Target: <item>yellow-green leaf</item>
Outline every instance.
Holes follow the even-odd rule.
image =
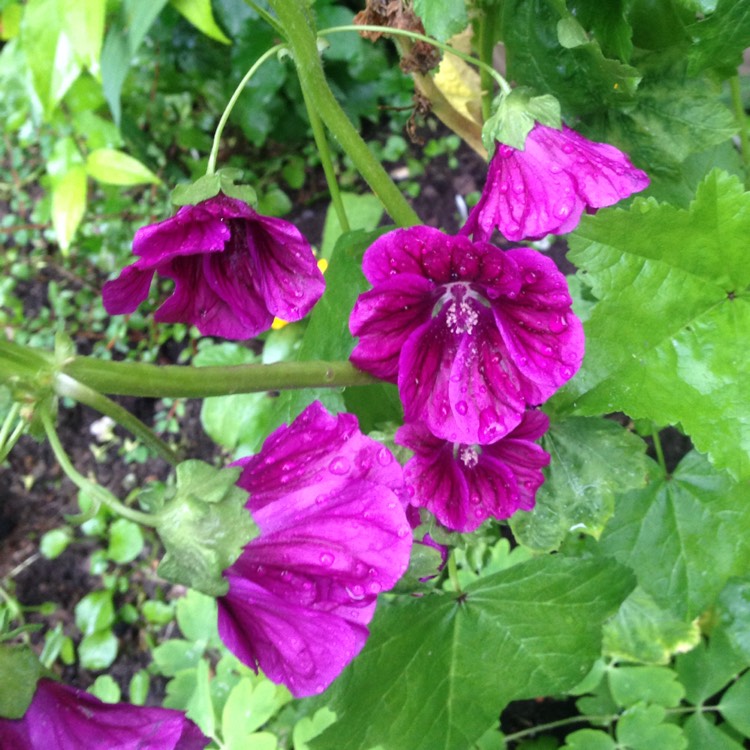
[[[119,185],[133,185],[147,183],[157,184],[161,182],[156,175],[138,160],[116,149],[102,148],[92,151],[88,156],[86,162],[86,169],[89,175],[101,183]]]
[[[52,190],[52,221],[59,245],[64,253],[68,250],[85,211],[87,200],[87,176],[86,169],[81,165],[75,165],[66,173],[54,182]]]
[[[217,24],[213,16],[210,0],[170,0],[173,7],[187,19],[192,24],[204,34],[209,37],[224,44],[231,44],[231,40],[225,35]]]

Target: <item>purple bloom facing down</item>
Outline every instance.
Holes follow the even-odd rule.
[[[22,718],[14,720],[0,718],[0,750],[81,750],[85,748],[106,748],[110,750],[201,750],[209,744],[209,739],[182,712],[158,707],[144,707],[120,703],[106,704],[87,692],[44,678],[39,681],[31,704]]]
[[[434,435],[454,443],[487,444],[498,440],[518,425],[527,406],[538,406],[574,375],[583,359],[584,339],[581,323],[573,313],[566,280],[551,260],[527,247],[504,251],[484,242],[474,243],[464,236],[449,236],[429,227],[413,227],[384,234],[365,253],[362,269],[374,288],[360,296],[350,318],[350,331],[360,339],[350,358],[357,367],[398,384],[407,423],[422,421]]]
[[[325,285],[309,244],[293,225],[283,220],[260,215],[243,201],[220,194],[196,205],[184,206],[170,219],[137,230],[132,250],[140,259],[123,270],[118,278],[105,284],[102,294],[105,308],[111,314],[131,313],[146,299],[154,273],[174,279],[174,291],[155,313],[155,320],[162,322],[181,322],[196,325],[203,335],[213,335],[231,339],[249,338],[269,329],[275,316],[288,321],[299,320],[307,314],[323,293]]]
[[[632,194],[648,187],[649,179],[645,172],[635,168],[625,154],[609,144],[592,142],[566,126],[559,130],[537,123],[528,136],[523,151],[499,143],[489,166],[487,181],[480,200],[471,212],[462,232],[479,240],[488,240],[496,227],[507,240],[516,241],[539,239],[548,234],[565,234],[576,227],[584,210],[591,212],[616,203]]]
[[[237,462],[244,470],[237,484],[251,493],[247,503],[261,534],[247,545],[239,559],[224,573],[230,584],[228,593],[219,599],[219,632],[224,643],[242,661],[255,669],[259,666],[272,681],[285,684],[297,698],[322,692],[364,646],[378,593],[392,588],[408,567],[412,539],[402,500],[404,494],[402,469],[386,448],[361,434],[355,418],[347,413],[331,417],[318,401],[306,409],[292,424],[278,428],[267,440],[259,454]]]
[[[527,411],[517,428],[502,439],[490,445],[481,446],[449,443],[434,436],[420,423],[405,424],[396,434],[396,442],[413,450],[415,454],[404,467],[407,485],[413,493],[411,501],[414,505],[426,507],[447,528],[461,532],[471,532],[488,518],[505,519],[518,510],[532,510],[536,492],[544,480],[542,468],[549,463],[550,457],[536,442],[548,428],[548,418],[540,411]]]

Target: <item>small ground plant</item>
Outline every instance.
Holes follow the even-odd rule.
[[[744,0],[419,0],[407,1],[259,0],[32,0],[0,3],[3,160],[0,379],[0,459],[38,439],[73,495],[32,556],[9,571],[0,590],[0,750],[102,746],[125,749],[496,750],[734,750],[750,741],[750,377],[745,354],[750,338],[750,182],[745,49],[750,39],[750,9]],[[67,609],[16,594],[17,581],[38,561],[56,561],[77,548],[86,558],[86,586]],[[79,405],[95,411],[84,467],[63,425]],[[429,180],[431,164],[454,176],[472,157],[482,173],[462,175],[465,190],[446,196]],[[190,418],[201,420],[201,438],[188,436]],[[313,216],[314,242],[301,230]],[[25,490],[37,480],[27,466]]]

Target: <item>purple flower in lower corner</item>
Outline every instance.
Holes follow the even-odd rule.
[[[297,698],[324,691],[365,644],[378,593],[392,588],[408,567],[412,539],[403,504],[403,472],[388,449],[360,433],[355,416],[347,414],[332,416],[316,401],[289,426],[283,425],[266,440],[260,453],[237,462],[244,469],[237,484],[251,493],[247,505],[261,533],[225,573],[230,591],[219,599],[219,633],[226,646],[242,661],[256,670],[259,666],[272,681],[285,684]]]
[[[532,410],[525,413],[519,426],[500,440],[490,445],[471,445],[450,443],[434,436],[420,423],[405,424],[396,434],[396,442],[414,451],[414,455],[405,465],[405,477],[413,505],[426,508],[447,528],[461,532],[471,532],[489,518],[504,519],[519,510],[533,509],[536,492],[544,480],[542,469],[549,464],[550,457],[536,442],[548,428],[549,422],[544,413]]]
[[[523,151],[499,143],[489,166],[487,181],[479,201],[470,214],[461,232],[480,240],[489,239],[496,228],[507,239],[515,242],[542,238],[548,234],[564,234],[576,228],[585,209],[590,212],[616,203],[632,194],[648,187],[649,179],[646,173],[634,167],[625,154],[609,144],[592,142],[566,126],[559,130],[537,123],[527,137]]]
[[[448,236],[433,228],[421,226],[385,233],[366,251],[363,262],[364,275],[375,287],[359,297],[350,319],[350,331],[360,339],[350,358],[357,367],[398,384],[407,422],[424,422],[432,434],[456,444],[488,444],[501,438],[518,425],[527,407],[541,404],[576,373],[584,356],[583,326],[573,313],[566,280],[550,259],[526,247],[503,251],[487,243],[470,241],[466,236]]]
[[[19,719],[0,719],[0,750],[81,750],[85,748],[106,748],[110,750],[201,750],[209,744],[209,739],[180,711],[156,707],[144,707],[121,703],[105,703],[89,693],[43,677],[39,680],[33,699],[23,717]]]
[[[131,313],[147,298],[154,273],[171,278],[175,283],[174,291],[156,312],[154,319],[161,322],[194,324],[202,334],[234,339],[249,338],[269,329],[275,317],[294,322],[305,316],[323,294],[325,284],[309,244],[294,225],[281,219],[263,216],[242,201],[221,194],[195,205],[184,206],[170,219],[138,229],[134,238],[133,251],[140,259],[122,270],[119,277],[105,284],[102,294],[105,308],[111,314]]]

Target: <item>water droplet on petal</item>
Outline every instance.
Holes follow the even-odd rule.
[[[387,466],[391,464],[393,460],[393,456],[387,448],[383,447],[377,452],[377,457],[378,463],[382,466]]]
[[[322,553],[320,556],[320,563],[325,567],[330,567],[333,563],[335,558],[333,554],[329,553]]]
[[[464,401],[459,401],[456,405],[456,410],[458,414],[462,415],[466,415],[468,410],[468,404]]]
[[[524,276],[524,280],[527,284],[531,284],[535,283],[538,279],[538,274],[533,271],[529,271]]]
[[[568,143],[564,143],[562,147],[562,151],[567,154],[572,154],[575,150],[574,146],[572,144]]]
[[[350,463],[348,459],[342,456],[338,456],[331,461],[329,465],[329,471],[336,475],[342,476],[346,474],[350,471]]]

